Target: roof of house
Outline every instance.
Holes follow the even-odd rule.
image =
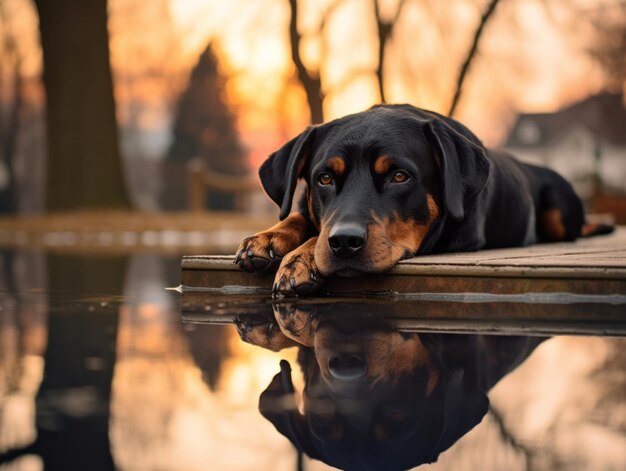
[[[585,129],[602,141],[617,145],[626,145],[626,110],[622,93],[611,93],[605,92],[585,99],[554,113],[539,113],[519,114],[506,140],[505,147],[528,148],[533,148],[545,146],[566,132],[574,128],[581,128]]]

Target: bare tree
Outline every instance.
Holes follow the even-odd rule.
[[[448,114],[449,116],[453,116],[455,112],[461,96],[464,82],[470,67],[477,53],[479,42],[483,34],[486,25],[492,16],[500,0],[490,0],[474,33],[472,42],[465,59],[460,69],[456,84],[456,88]]]

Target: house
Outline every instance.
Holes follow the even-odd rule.
[[[551,113],[519,114],[506,140],[504,147],[523,161],[550,167],[558,172],[571,182],[581,197],[588,199],[600,193],[621,194],[626,198],[626,111],[623,93],[615,94],[606,92],[586,98],[559,111]]]

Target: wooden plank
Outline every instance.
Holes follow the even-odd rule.
[[[366,275],[353,278],[332,278],[326,283],[330,294],[341,294],[373,292],[426,293],[452,293],[469,292],[507,294],[534,292],[541,293],[569,292],[568,293],[607,295],[626,292],[626,228],[620,228],[612,235],[580,240],[574,243],[546,244],[520,248],[490,250],[467,253],[422,256],[401,262],[386,274]],[[242,272],[232,262],[232,257],[216,256],[189,256],[182,259],[182,284],[189,287],[210,287],[217,288],[230,285],[247,286],[267,289],[272,286],[273,274],[250,274]]]

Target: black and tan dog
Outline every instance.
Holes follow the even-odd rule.
[[[303,294],[318,290],[325,277],[333,275],[349,276],[388,270],[400,260],[422,254],[529,245],[537,242],[572,241],[579,237],[612,231],[610,227],[586,225],[582,202],[563,178],[551,170],[519,162],[506,153],[487,149],[473,133],[457,121],[407,105],[382,105],[308,129],[271,155],[259,171],[265,192],[281,207],[280,223],[243,241],[234,260],[245,271],[259,271],[278,267],[273,291],[277,294]],[[301,178],[307,183],[297,211],[290,214],[297,181]]]
[[[494,384],[523,361],[543,339],[499,336],[406,333],[398,331],[385,323],[382,315],[372,315],[368,306],[286,305],[274,305],[275,316],[242,319],[237,322],[240,335],[247,342],[275,350],[299,344],[298,360],[304,376],[303,413],[297,408],[289,363],[281,361],[281,370],[261,395],[259,405],[261,413],[301,451],[332,466],[347,470],[403,470],[437,460],[438,456],[479,423],[487,412],[489,403],[487,393]]]

